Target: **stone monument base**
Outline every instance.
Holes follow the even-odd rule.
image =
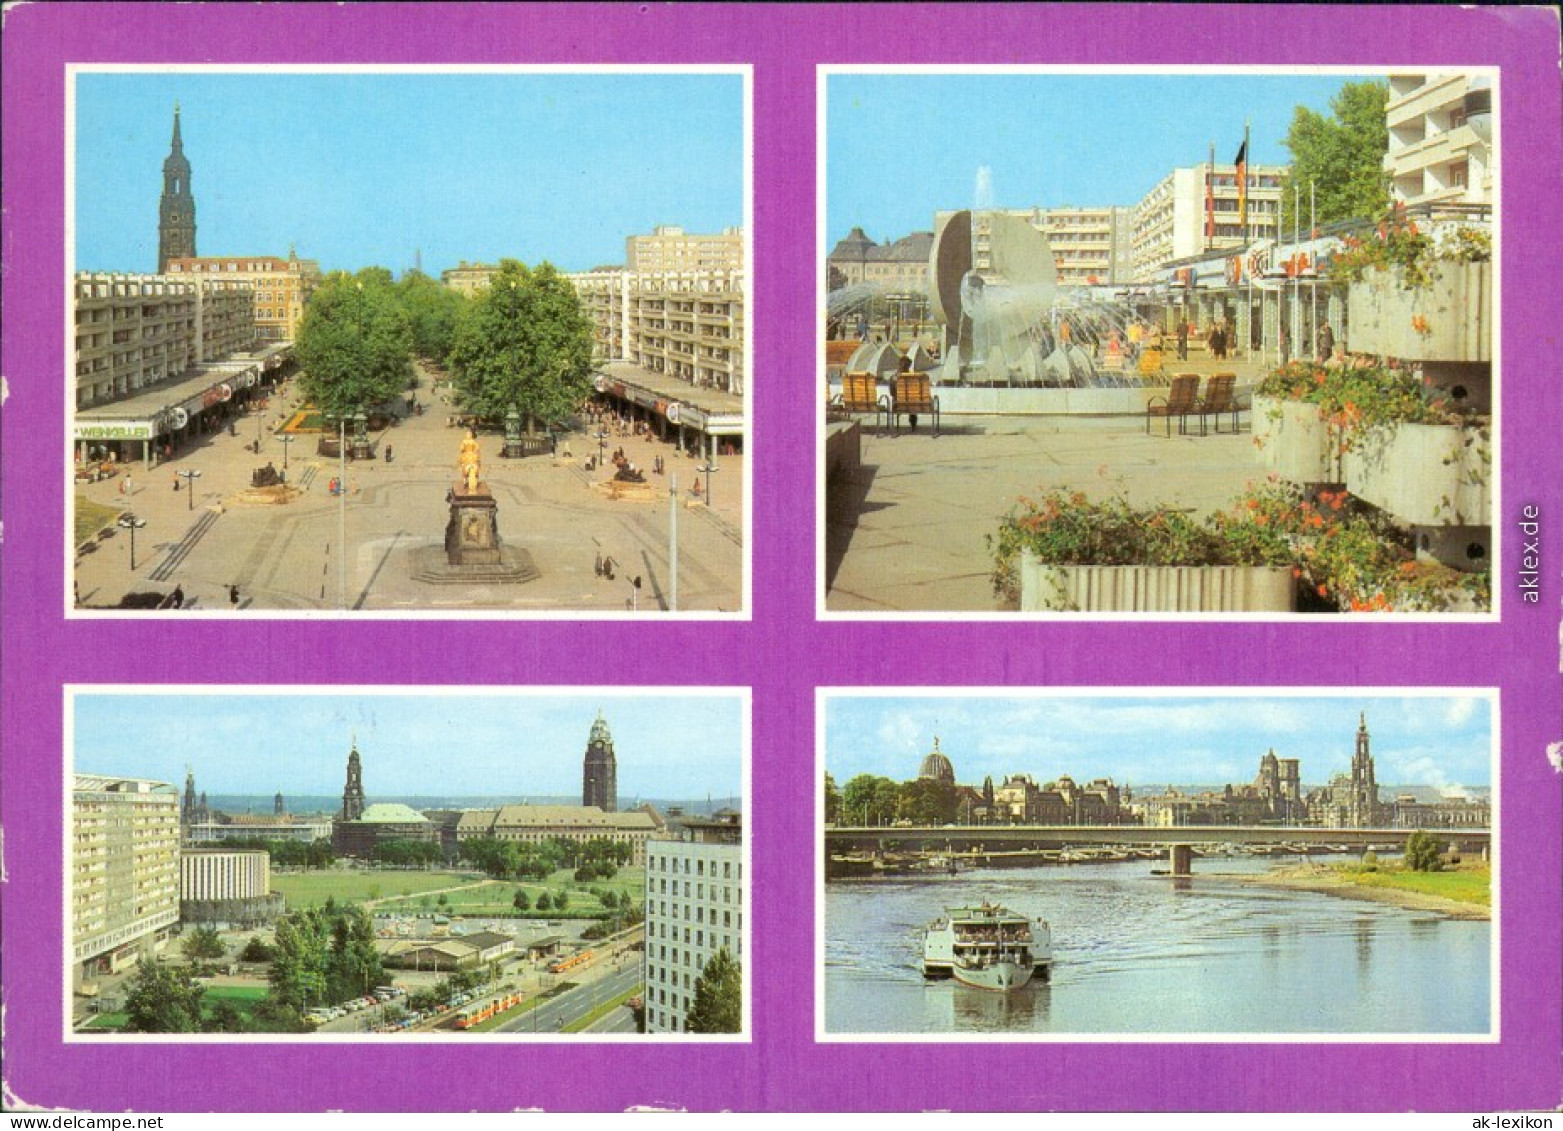
[[[410,573],[414,580],[430,585],[520,584],[537,579],[542,575],[527,550],[506,546],[499,547],[497,560],[491,564],[452,565],[447,554],[441,547],[430,545],[411,550]]]
[[[481,483],[476,490],[454,489],[449,496],[450,510],[444,542],[449,566],[495,565],[501,561],[501,544],[497,529],[497,502]]]

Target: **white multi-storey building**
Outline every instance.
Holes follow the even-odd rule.
[[[650,235],[633,235],[626,238],[626,269],[638,273],[678,273],[690,271],[712,271],[741,272],[744,268],[744,241],[742,227],[730,227],[715,235],[688,234],[678,226],[656,226]]]
[[[646,273],[614,268],[569,275],[595,328],[595,354],[599,360],[623,360],[652,373],[664,374],[697,388],[710,388],[742,396],[744,385],[745,300],[742,270],[711,269]]]
[[[1172,170],[1134,208],[1133,237],[1133,272],[1135,281],[1152,281],[1157,271],[1168,263],[1211,250],[1242,247],[1254,241],[1275,238],[1278,233],[1284,166],[1247,166],[1247,223],[1243,222],[1237,166],[1207,163]],[[1214,231],[1209,230],[1213,207]]]
[[[176,278],[172,276],[78,273],[73,284],[76,405],[81,408],[117,401],[179,376],[195,365],[251,349],[256,340],[255,294],[248,281]]]
[[[1408,205],[1428,203],[1489,204],[1493,201],[1491,132],[1492,88],[1489,79],[1458,74],[1391,75],[1389,98],[1385,109],[1390,144],[1383,162],[1396,199]]]
[[[736,819],[728,821],[683,819],[669,829],[677,839],[658,839],[647,843],[646,870],[644,984],[646,1032],[685,1032],[695,1000],[697,982],[711,957],[723,948],[740,965],[744,959],[745,876],[741,825]]]
[[[153,781],[77,773],[72,794],[71,852],[69,862],[73,985],[103,973],[117,971],[164,942],[180,918],[179,796],[174,785]]]

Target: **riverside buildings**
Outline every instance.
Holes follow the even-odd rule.
[[[149,780],[80,773],[75,775],[71,806],[71,848],[68,866],[70,881],[72,984],[75,989],[99,975],[115,972],[162,948],[180,917],[179,794],[173,785]]]
[[[681,819],[669,826],[667,834],[646,845],[645,934],[644,976],[645,990],[645,1028],[648,1033],[687,1032],[689,1013],[694,1004],[698,979],[713,955],[724,948],[736,963],[744,962],[744,862],[741,820],[735,817],[729,820]]]

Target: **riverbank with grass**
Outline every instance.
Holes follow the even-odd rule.
[[[1491,869],[1487,863],[1463,864],[1437,872],[1412,872],[1399,866],[1325,865],[1311,863],[1278,868],[1266,873],[1241,877],[1246,882],[1262,886],[1312,892],[1380,903],[1441,914],[1451,918],[1482,920],[1491,919]]]

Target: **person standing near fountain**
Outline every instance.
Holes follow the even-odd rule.
[[[1177,327],[1177,355],[1179,360],[1187,360],[1188,354],[1188,346],[1190,327],[1186,317],[1179,319]]]

